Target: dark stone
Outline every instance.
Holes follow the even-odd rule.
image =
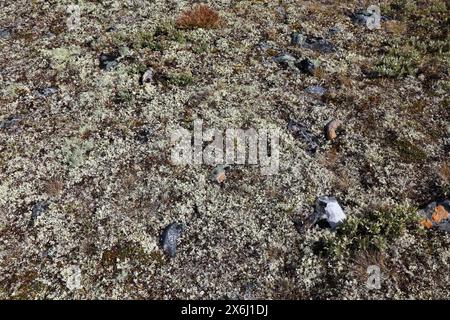
[[[109,71],[116,67],[118,63],[117,58],[120,56],[116,53],[114,53],[108,54],[102,53],[99,58],[99,64],[100,68],[104,70]]]
[[[318,146],[318,140],[316,136],[312,134],[308,128],[304,125],[300,123],[290,120],[288,124],[288,129],[291,133],[296,139],[301,139],[306,145],[307,143],[308,148],[307,150],[312,153],[316,153]]]
[[[303,222],[300,218],[296,217],[292,219],[292,221],[296,230],[299,234],[302,234],[303,232],[303,227],[304,223]]]
[[[302,72],[309,75],[314,75],[315,67],[314,63],[310,60],[307,58],[295,63],[295,66]]]
[[[321,37],[307,36],[297,32],[293,32],[291,35],[291,42],[293,45],[297,45],[305,48],[323,53],[331,53],[336,51],[335,46],[329,41]]]
[[[51,87],[50,88],[46,88],[39,90],[38,91],[38,96],[42,98],[45,98],[52,95],[57,93],[58,91],[58,89]]]
[[[40,216],[47,210],[49,206],[46,202],[42,201],[38,201],[32,208],[31,219],[30,218],[29,226],[34,226],[36,219]]]
[[[150,138],[153,134],[154,133],[153,129],[149,128],[142,128],[144,129],[140,129],[136,134],[135,138],[138,142],[143,144],[148,142]]]
[[[182,224],[175,222],[170,224],[164,229],[164,230],[161,237],[161,244],[163,251],[169,255],[170,257],[174,257],[176,253],[177,241],[178,239],[181,235],[184,229]]]
[[[305,41],[303,42],[302,47],[316,51],[323,53],[331,53],[336,51],[336,49],[334,45],[329,41],[321,37],[307,37]]]

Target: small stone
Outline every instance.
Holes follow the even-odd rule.
[[[291,35],[291,43],[294,45],[302,45],[304,43],[305,39],[305,38],[302,33],[297,32],[293,32]]]
[[[148,142],[151,136],[153,135],[154,131],[153,129],[149,128],[142,128],[144,129],[140,129],[136,134],[135,138],[138,142],[143,144]]]
[[[351,15],[350,14],[351,21],[355,24],[362,25],[366,25],[367,21],[371,16],[372,15],[365,10],[359,10],[357,11]]]
[[[11,31],[5,28],[0,28],[0,39],[9,39],[11,36]]]
[[[308,49],[316,51],[323,53],[331,53],[336,51],[335,46],[329,41],[321,37],[311,36],[307,36],[297,32],[293,32],[291,35],[291,42],[293,45],[297,45],[302,47]]]
[[[161,244],[163,251],[171,257],[174,257],[176,253],[177,243],[178,238],[180,237],[184,229],[182,224],[175,222],[170,224],[164,229],[164,230],[161,237]]]
[[[226,172],[225,170],[229,168],[229,165],[219,164],[213,169],[210,175],[210,179],[212,182],[216,182],[220,184],[224,182],[226,178]]]
[[[370,11],[366,10],[358,10],[353,13],[350,16],[351,21],[355,24],[363,26],[366,26],[368,21],[369,21],[376,12],[373,10]],[[380,21],[385,21],[389,20],[389,17],[382,15],[381,14]]]
[[[289,54],[282,54],[278,56],[273,58],[274,61],[286,67],[294,67],[294,65],[297,59],[291,55]]]
[[[314,75],[315,69],[315,65],[312,61],[307,58],[295,63],[295,65],[300,71],[309,75]]]
[[[313,135],[310,131],[304,124],[297,122],[291,119],[288,123],[288,129],[295,138],[300,139],[308,146],[308,151],[312,153],[316,153],[318,146],[318,141],[317,137]]]
[[[32,207],[32,211],[31,218],[29,224],[30,226],[34,226],[35,222],[39,216],[40,216],[47,210],[49,205],[45,202],[43,201],[39,201]]]
[[[39,90],[38,91],[38,97],[43,98],[45,98],[52,95],[57,93],[58,91],[58,89],[51,87],[47,88],[46,88]]]
[[[310,94],[313,94],[321,96],[325,94],[327,90],[324,87],[320,86],[310,86],[306,88],[305,89],[304,91]]]
[[[15,126],[15,125],[22,119],[18,116],[13,115],[6,118],[5,120],[1,121],[0,122],[0,129],[9,129]]]
[[[302,47],[323,53],[331,53],[336,51],[336,49],[334,45],[329,41],[321,37],[307,37],[305,41],[303,42]]]
[[[316,215],[315,219],[315,223],[319,223],[324,220],[330,228],[334,229],[341,223],[346,219],[346,215],[337,201],[336,198],[332,197],[325,196],[321,196],[317,198],[316,203],[315,213]]]
[[[328,141],[329,140],[334,140],[337,136],[336,130],[341,124],[342,123],[338,120],[333,120],[329,122],[328,122],[325,127],[325,135]]]
[[[113,54],[108,54],[102,53],[99,58],[100,65],[99,63],[100,68],[107,71],[111,71],[114,67],[116,67],[118,63],[117,58],[119,57],[118,54],[112,53]]]
[[[154,73],[152,68],[149,68],[143,75],[141,79],[141,83],[143,84],[150,83],[150,84],[154,82],[153,81]]]

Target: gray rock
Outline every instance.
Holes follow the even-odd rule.
[[[310,86],[306,88],[305,89],[304,91],[310,94],[313,94],[321,96],[325,94],[327,90],[324,87],[320,86]]]
[[[368,19],[371,17],[371,13],[369,13],[365,10],[361,10],[357,11],[350,16],[351,20],[354,24],[362,25],[366,25]]]
[[[100,68],[107,71],[111,71],[113,69],[118,65],[118,61],[117,60],[119,56],[118,54],[114,53],[108,54],[102,53],[99,58],[99,64]]]
[[[225,181],[226,177],[226,170],[230,169],[230,165],[226,164],[219,164],[212,170],[210,175],[209,177],[210,181],[219,183],[223,183]]]
[[[289,54],[282,54],[278,56],[273,58],[275,62],[276,62],[286,67],[294,67],[294,65],[297,60],[296,58]]]
[[[300,139],[308,146],[308,151],[312,153],[316,153],[318,146],[318,140],[316,136],[312,134],[308,128],[303,124],[295,121],[294,120],[290,120],[288,124],[288,129],[295,138]]]
[[[5,28],[0,28],[0,39],[7,39],[11,38],[11,31]]]
[[[325,196],[321,196],[317,198],[315,207],[315,223],[319,223],[325,221],[330,228],[334,229],[347,218],[343,210],[337,201],[336,198],[332,197]]]
[[[437,201],[429,203],[424,209],[420,210],[419,210],[418,214],[424,219],[426,219],[432,222],[432,228],[445,231],[450,233],[450,218],[444,219],[438,222],[433,219],[433,214],[435,213],[436,207],[440,205],[444,207],[444,209],[448,212],[450,212],[450,200],[442,200],[442,199]]]
[[[174,257],[176,253],[177,243],[178,238],[180,237],[184,229],[182,224],[175,222],[170,224],[164,229],[164,230],[161,237],[161,244],[163,251],[169,255],[170,257]]]
[[[447,221],[438,225],[438,229],[442,231],[446,231],[444,232],[450,233],[450,221],[447,220]]]
[[[35,222],[39,216],[40,216],[47,210],[49,205],[46,202],[42,201],[38,201],[32,208],[31,218],[29,224],[29,226],[34,226]]]
[[[141,82],[142,84],[151,83],[149,84],[153,83],[154,77],[154,72],[152,68],[149,68],[143,75],[141,79]]]
[[[353,13],[350,16],[351,21],[355,24],[363,26],[366,26],[367,24],[368,19],[371,18],[374,13],[375,12],[364,10],[358,10]],[[382,15],[381,14],[380,20],[383,21],[389,20],[389,17]]]
[[[336,51],[334,44],[327,40],[321,37],[303,35],[302,33],[294,32],[291,36],[291,42],[293,45],[297,45],[305,48],[323,53],[331,53]]]
[[[291,35],[291,43],[294,45],[302,45],[304,43],[305,39],[304,35],[301,33],[297,32],[293,32]]]
[[[40,98],[45,98],[57,93],[58,91],[58,89],[51,87],[47,88],[46,88],[39,90],[38,89],[37,96]]]
[[[154,133],[154,130],[151,128],[142,128],[136,133],[135,137],[136,141],[143,144],[148,142],[150,138]]]
[[[305,48],[309,49],[323,53],[331,53],[336,51],[336,49],[334,45],[329,41],[323,38],[319,37],[307,37],[306,39],[301,46]]]
[[[9,129],[15,126],[21,119],[19,116],[14,115],[6,118],[5,120],[1,121],[0,122],[0,129]]]

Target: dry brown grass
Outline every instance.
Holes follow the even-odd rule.
[[[199,4],[191,9],[185,11],[177,18],[176,23],[177,27],[181,29],[191,29],[200,28],[209,29],[216,28],[220,25],[221,19],[218,13],[207,5],[203,4]]]

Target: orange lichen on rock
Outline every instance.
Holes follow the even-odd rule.
[[[439,223],[443,220],[444,220],[448,219],[449,215],[449,214],[446,210],[442,205],[437,205],[434,212],[432,215],[432,219],[435,223]]]
[[[429,219],[425,219],[421,221],[420,220],[420,224],[427,229],[428,229],[432,228],[432,224],[433,225],[431,221]]]
[[[200,28],[209,29],[218,27],[221,20],[218,13],[207,5],[201,4],[189,10],[184,11],[177,19],[176,24],[178,28],[185,29],[191,29]]]

